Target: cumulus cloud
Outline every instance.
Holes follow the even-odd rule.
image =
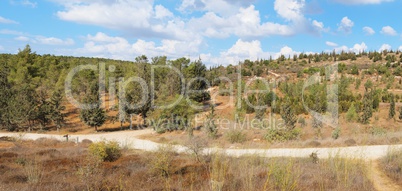
[[[156,5],[155,8],[155,17],[156,19],[171,18],[174,16],[173,13],[168,10],[168,9],[161,5]]]
[[[352,52],[359,53],[366,51],[368,47],[367,46],[363,41],[361,44],[356,44],[353,46],[354,47],[350,49]]]
[[[368,49],[367,45],[363,42],[360,44],[356,44],[351,48],[348,47],[344,45],[339,47],[334,48],[335,52],[339,53],[343,51],[344,52],[353,52],[357,54],[365,51]]]
[[[366,27],[368,26],[364,27],[363,26],[363,30],[365,34],[371,36],[369,35],[374,35],[375,33],[375,31],[370,27]]]
[[[19,23],[15,21],[10,19],[5,18],[0,16],[0,23],[7,24],[17,24]]]
[[[327,41],[326,40],[326,45],[328,46],[335,47],[339,45],[333,42]]]
[[[352,27],[354,26],[354,22],[347,17],[343,17],[340,24],[338,24],[339,28],[338,26],[338,31],[340,31],[348,34],[352,32]]]
[[[191,31],[201,31],[201,35],[212,38],[226,38],[232,35],[248,38],[249,37],[258,37],[276,35],[287,36],[295,34],[294,29],[288,25],[284,25],[276,23],[268,22],[262,23],[260,18],[259,11],[255,10],[255,7],[252,5],[246,8],[240,8],[237,14],[233,15],[229,17],[222,17],[212,12],[209,12],[199,18],[194,18],[189,21],[188,25]]]
[[[381,52],[385,50],[392,50],[392,47],[388,44],[384,44],[380,47],[379,51]]]
[[[133,43],[131,43],[123,37],[114,36],[110,36],[99,31],[96,35],[87,35],[85,39],[86,41],[83,47],[76,49],[70,50],[71,53],[75,55],[83,55],[88,56],[109,58],[127,60],[133,60],[135,57],[135,55],[142,55],[144,54],[150,57],[160,56],[163,55],[167,56],[171,59],[182,57],[186,55],[194,55],[198,53],[201,42],[202,43],[201,39],[194,39],[191,42],[174,40],[161,40],[160,44],[152,41],[148,41],[140,39]]]
[[[278,52],[272,52],[264,51],[262,48],[261,42],[258,40],[244,41],[246,40],[238,39],[234,45],[227,50],[221,52],[219,56],[215,57],[210,54],[201,54],[201,58],[206,61],[214,65],[219,65],[217,64],[223,65],[236,64],[241,61],[248,59],[254,61],[260,59],[268,59],[271,57],[274,59],[279,58],[282,54],[286,57],[295,55],[296,54],[300,54],[300,52],[294,51],[291,47],[287,46],[282,47]]]
[[[305,5],[305,0],[275,0],[274,5],[274,10],[283,18],[290,21],[296,21],[303,20],[304,18],[302,11]]]
[[[382,28],[381,33],[385,35],[392,36],[396,36],[397,34],[397,32],[390,26],[386,26]]]
[[[332,0],[339,3],[351,5],[368,4],[380,4],[386,2],[392,2],[395,0]]]
[[[400,51],[402,51],[402,46],[401,46],[397,49]]]

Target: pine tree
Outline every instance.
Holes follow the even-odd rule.
[[[101,108],[101,104],[99,100],[89,99],[87,103],[91,103],[94,104],[94,107],[90,109],[85,109],[81,110],[80,115],[80,119],[87,125],[95,128],[95,131],[98,131],[98,127],[102,126],[106,120],[106,114],[103,108]]]
[[[258,94],[257,97],[257,107],[255,109],[255,118],[259,120],[262,120],[263,119],[267,108],[266,107],[267,104],[265,102],[264,98],[265,98],[263,94]]]
[[[207,118],[206,127],[207,132],[209,137],[214,139],[217,138],[218,129],[215,123],[215,104],[212,103],[211,106],[211,111]]]
[[[393,119],[395,115],[395,103],[394,96],[392,93],[390,96],[391,101],[390,102],[389,117],[389,119]]]
[[[360,122],[364,124],[368,124],[370,119],[372,116],[372,103],[373,105],[372,97],[372,93],[371,91],[369,92],[366,91],[364,95],[363,102],[363,113],[361,117],[360,118]]]
[[[50,99],[51,113],[50,117],[53,122],[56,125],[58,132],[62,125],[65,121],[64,116],[65,118],[65,114],[63,113],[62,113],[65,109],[66,107],[62,105],[62,98],[63,98],[60,90],[56,90]]]
[[[98,87],[99,87],[97,83],[93,84],[90,89],[90,94],[84,100],[85,103],[93,105],[92,106],[92,107],[88,109],[82,109],[80,112],[80,119],[87,125],[95,128],[95,131],[98,131],[98,127],[102,126],[106,120],[106,114],[105,110],[101,107],[101,102],[98,95],[97,96]]]
[[[286,101],[282,104],[281,111],[281,116],[285,123],[285,127],[286,126],[288,130],[293,130],[297,121],[297,117],[295,114],[293,106],[292,108],[292,104],[289,99],[290,98],[286,98]]]

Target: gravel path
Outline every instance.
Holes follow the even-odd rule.
[[[266,149],[231,149],[209,148],[205,149],[204,152],[224,152],[229,155],[236,157],[244,155],[252,155],[256,154],[265,157],[308,157],[313,152],[317,152],[319,158],[326,158],[337,155],[343,157],[370,160],[378,159],[386,155],[389,148],[397,148],[402,149],[402,145],[379,145],[377,146],[358,146],[348,147],[326,148],[288,148]],[[111,140],[117,141],[122,146],[130,148],[148,151],[153,151],[163,144],[152,142],[153,141],[139,139],[138,136],[154,132],[150,129],[145,129],[146,130],[112,132],[108,133],[102,133],[79,135],[70,135],[69,140],[73,141],[87,139],[92,141]],[[66,140],[66,138],[61,135],[46,134],[26,133],[0,133],[0,137],[5,136],[15,137],[25,139],[31,139],[35,140],[39,138],[52,138],[60,140]],[[176,144],[175,149],[179,152],[186,152],[187,148],[183,146],[177,146]]]

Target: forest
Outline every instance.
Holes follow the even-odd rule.
[[[164,56],[149,58],[145,55],[136,57],[134,62],[107,59],[46,55],[36,54],[28,45],[16,54],[0,54],[0,128],[9,131],[43,131],[69,128],[66,119],[71,113],[66,110],[67,101],[72,98],[82,104],[91,104],[91,108],[79,108],[79,119],[87,126],[97,130],[107,121],[120,122],[122,129],[129,121],[129,129],[133,129],[132,116],[141,116],[143,126],[150,126],[159,133],[183,130],[190,134],[198,127],[194,123],[194,117],[197,113],[208,112],[203,127],[211,137],[217,137],[219,126],[214,121],[217,117],[214,110],[219,110],[219,103],[214,103],[214,97],[219,96],[234,97],[235,106],[230,110],[230,120],[238,122],[246,116],[252,116],[263,129],[267,129],[264,139],[271,141],[297,140],[303,127],[310,126],[314,129],[317,137],[321,137],[321,130],[327,123],[317,116],[328,116],[335,120],[340,117],[348,123],[357,123],[368,126],[377,119],[381,104],[387,104],[387,119],[402,120],[402,108],[396,106],[402,97],[397,93],[402,87],[401,80],[402,70],[401,65],[402,55],[399,51],[367,52],[356,54],[352,52],[305,54],[254,61],[247,60],[227,66],[215,66],[207,68],[200,58],[194,61],[184,58],[169,60]],[[264,122],[269,116],[278,116],[283,122],[281,128]],[[340,128],[333,125],[332,138],[339,136]],[[68,74],[75,72],[70,84],[71,88],[66,88]],[[318,82],[305,87],[306,81],[314,76]],[[74,70],[80,66],[92,66],[96,69]],[[104,96],[115,102],[108,105],[101,103],[105,100]],[[336,92],[326,91],[335,84],[337,88]],[[219,91],[213,94],[208,90],[215,86]],[[307,123],[307,115],[312,114],[311,123]],[[328,65],[337,63],[335,70]],[[331,80],[331,74],[337,77]],[[177,99],[182,95],[186,99]],[[162,107],[174,103],[169,107]],[[114,111],[112,116],[109,111]]]

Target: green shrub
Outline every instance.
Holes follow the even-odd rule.
[[[373,127],[369,130],[370,134],[371,134],[375,136],[379,136],[386,135],[387,131],[385,129],[378,127]]]
[[[338,126],[337,129],[336,127],[332,133],[332,135],[331,135],[333,139],[338,139],[339,138],[341,133],[341,130]]]
[[[89,147],[89,153],[94,156],[97,157],[103,161],[114,161],[118,159],[121,155],[121,149],[118,143],[114,141],[100,141],[102,142],[92,143]]]
[[[290,140],[294,140],[298,138],[301,133],[301,130],[298,128],[296,128],[291,130],[279,129],[268,129],[268,131],[266,135],[265,134],[265,139],[270,142],[274,142],[276,141],[281,142]]]
[[[242,143],[246,141],[247,139],[247,137],[245,133],[244,133],[240,130],[232,130],[228,132],[227,131],[226,137],[229,142],[234,143]]]
[[[354,103],[349,107],[349,108],[346,114],[346,120],[349,122],[353,122],[357,121],[358,117]]]

